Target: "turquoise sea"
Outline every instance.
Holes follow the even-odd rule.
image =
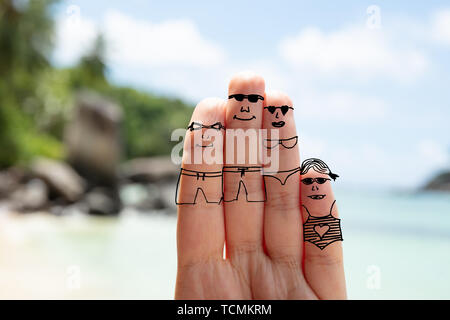
[[[175,238],[176,218],[159,213],[143,214],[127,210],[120,218],[95,218],[76,213],[66,217],[56,217],[44,214],[14,215],[0,212],[0,298],[55,298],[59,299],[76,298],[173,299],[176,269],[176,243]],[[450,195],[446,194],[337,190],[336,195],[341,216],[344,236],[344,254],[349,299],[450,299]]]

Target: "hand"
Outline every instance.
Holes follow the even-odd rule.
[[[180,177],[177,193],[178,211],[177,242],[178,246],[178,267],[175,299],[346,299],[342,252],[342,242],[334,227],[339,227],[337,208],[331,188],[332,180],[327,173],[314,171],[314,167],[300,175],[300,163],[297,136],[291,101],[285,94],[265,92],[264,79],[248,72],[234,76],[229,85],[229,94],[256,94],[264,98],[246,97],[232,97],[226,101],[218,99],[205,99],[196,106],[191,121],[208,126],[219,122],[227,128],[227,140],[225,141],[225,130],[199,127],[195,130],[188,130],[185,141],[182,167],[184,172]],[[237,128],[250,129],[274,129],[281,141],[275,139],[246,145],[230,146],[228,133]],[[277,170],[270,169],[264,170],[264,176],[259,168],[261,161],[255,164],[250,155],[258,145],[269,147],[266,159],[279,157]],[[213,149],[225,164],[189,163],[195,152],[208,152]],[[308,243],[303,240],[303,222],[311,221],[312,217],[330,217],[335,224],[309,225],[307,235]],[[195,133],[201,133],[201,143],[196,145],[193,141]],[[228,168],[236,165],[253,168],[247,169]],[[244,159],[237,159],[239,155],[245,155]],[[287,106],[291,108],[267,108]]]

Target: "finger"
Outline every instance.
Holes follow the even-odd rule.
[[[331,186],[337,176],[329,168],[326,163],[319,159],[307,159],[302,163],[301,170],[301,193],[304,237],[305,245],[305,276],[308,282],[319,298],[324,299],[346,299],[346,294],[345,279],[343,265],[342,240],[343,240],[340,221],[334,195]]]
[[[293,104],[291,100],[286,94],[278,92],[267,92],[263,114],[263,129],[267,129],[267,135],[263,142],[265,158],[264,167],[264,178],[267,197],[264,212],[264,236],[267,252],[272,259],[287,259],[300,263],[302,247],[302,224],[300,210],[300,190],[299,171],[300,162],[298,146],[298,140],[294,118]]]
[[[223,140],[225,131],[217,125],[212,128],[201,128],[201,124],[208,126],[219,123],[224,124],[225,102],[220,99],[210,98],[202,101],[196,106],[191,119],[191,124],[196,123],[192,131],[188,129],[185,140],[182,166],[177,187],[176,201],[178,205],[178,221],[177,230],[178,260],[179,266],[183,266],[207,259],[213,258],[222,259],[225,235],[224,230],[223,207],[221,203],[222,195]]]
[[[263,211],[265,198],[262,175],[261,162],[258,158],[258,135],[262,122],[262,113],[265,84],[262,77],[250,73],[243,73],[236,75],[229,83],[229,97],[226,108],[226,124],[227,128],[225,150],[225,163],[223,176],[224,182],[224,199],[226,230],[226,240],[227,256],[232,257],[234,253],[244,251],[251,251],[262,248],[262,235]],[[248,96],[241,99],[235,94]]]

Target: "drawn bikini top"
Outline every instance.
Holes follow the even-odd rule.
[[[301,205],[304,207],[308,214],[308,217],[305,223],[312,222],[316,222],[326,220],[333,219],[333,221],[339,220],[341,219],[335,218],[332,214],[332,210],[336,201],[337,200],[334,200],[330,208],[330,211],[328,215],[324,216],[316,217],[318,216],[312,216],[306,207],[307,206]]]
[[[281,144],[284,148],[289,149],[290,149],[294,148],[297,144],[298,140],[298,136],[295,136],[290,138],[284,139],[265,139],[264,142],[264,146],[268,149],[272,149],[276,147]]]

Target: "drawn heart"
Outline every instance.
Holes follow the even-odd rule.
[[[330,228],[329,225],[325,224],[319,224],[314,226],[314,230],[319,236],[321,238],[328,232]]]

